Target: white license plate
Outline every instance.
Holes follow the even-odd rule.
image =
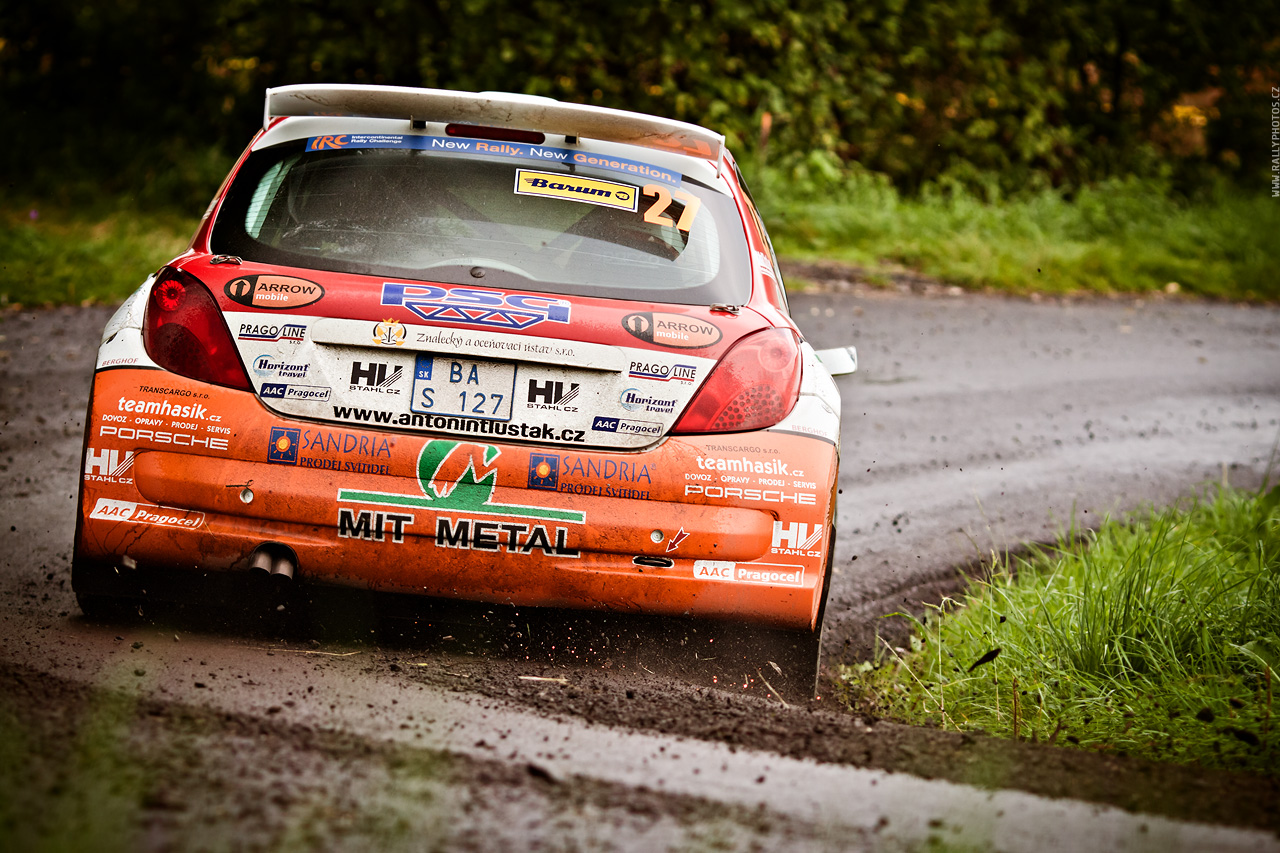
[[[475,361],[438,355],[419,353],[416,357],[412,397],[410,404],[411,412],[496,420],[510,420],[513,402],[516,366],[510,363]]]

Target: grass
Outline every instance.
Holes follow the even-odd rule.
[[[790,184],[766,172],[761,202],[778,253],[799,260],[839,260],[874,270],[884,264],[903,265],[959,286],[1024,294],[1035,292],[1050,294],[1176,292],[1236,300],[1269,301],[1280,299],[1280,255],[1273,236],[1280,231],[1280,201],[1221,188],[1194,200],[1181,199],[1151,182],[1119,182],[1080,191],[1072,200],[1050,189],[988,204],[962,191],[905,199],[876,175],[845,174],[814,190],[811,183]]]
[[[1273,775],[1280,773],[1280,703],[1280,495],[1280,486],[1265,494],[1222,489],[1179,508],[1147,512],[1130,521],[1107,520],[1097,532],[1064,536],[1056,547],[1040,549],[1027,558],[997,564],[988,578],[973,583],[963,602],[948,600],[917,622],[910,650],[884,648],[876,660],[841,670],[847,701],[855,710],[957,730],[984,730],[995,735]]]
[[[867,268],[871,281],[889,280],[888,269],[896,265],[913,268],[954,285],[1024,294],[1181,292],[1208,297],[1256,301],[1280,301],[1280,254],[1273,236],[1280,232],[1280,201],[1223,189],[1188,202],[1149,182],[1116,183],[1083,190],[1070,200],[1050,190],[990,203],[960,191],[903,198],[879,176],[830,170],[795,181],[774,170],[763,172],[761,199],[778,252],[796,260],[839,260]],[[47,200],[42,203],[0,202],[0,308],[7,304],[57,304],[122,300],[145,276],[184,248],[198,220],[132,201],[89,197],[87,204]]]
[[[150,273],[183,250],[198,224],[198,218],[164,213],[144,212],[104,204],[95,209],[8,203],[0,205],[0,306],[43,304],[115,303],[123,299]]]

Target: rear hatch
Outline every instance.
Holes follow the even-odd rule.
[[[288,119],[257,142],[222,199],[209,241],[212,251],[244,259],[236,268],[192,257],[190,270],[214,287],[249,375],[262,402],[282,415],[396,430],[441,432],[561,444],[639,449],[666,436],[728,345],[766,323],[752,311],[736,312],[751,296],[752,267],[738,208],[714,163],[625,145],[566,138],[562,146],[484,142],[430,125],[406,134],[403,123],[388,122],[399,133],[311,135],[316,119]],[[381,127],[377,121],[359,120],[362,130]]]
[[[641,449],[668,434],[723,352],[738,339],[767,325],[754,311],[732,313],[685,305],[633,305],[615,300],[550,298],[546,295],[413,282],[393,282],[299,270],[257,273],[249,264],[228,278],[227,267],[192,261],[183,267],[214,286],[255,392],[269,409],[290,417],[401,431],[443,433],[567,445]],[[310,306],[267,309],[251,303],[308,299],[320,295]]]

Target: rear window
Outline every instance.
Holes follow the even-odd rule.
[[[689,304],[744,303],[750,295],[749,255],[737,209],[730,195],[683,176],[628,160],[614,161],[591,154],[604,168],[495,155],[379,147],[311,151],[306,139],[253,152],[229,190],[212,232],[212,251],[263,263],[450,283],[497,284],[538,291]]]

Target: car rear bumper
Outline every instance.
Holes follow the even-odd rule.
[[[480,601],[734,619],[796,629],[814,629],[821,602],[833,511],[836,446],[821,438],[778,432],[672,437],[644,452],[620,452],[484,442],[463,437],[431,437],[290,420],[270,412],[250,393],[204,385],[158,369],[99,370],[89,415],[75,559],[96,563],[124,562],[161,570],[248,571],[252,554],[264,545],[293,552],[299,576],[323,582]]]

